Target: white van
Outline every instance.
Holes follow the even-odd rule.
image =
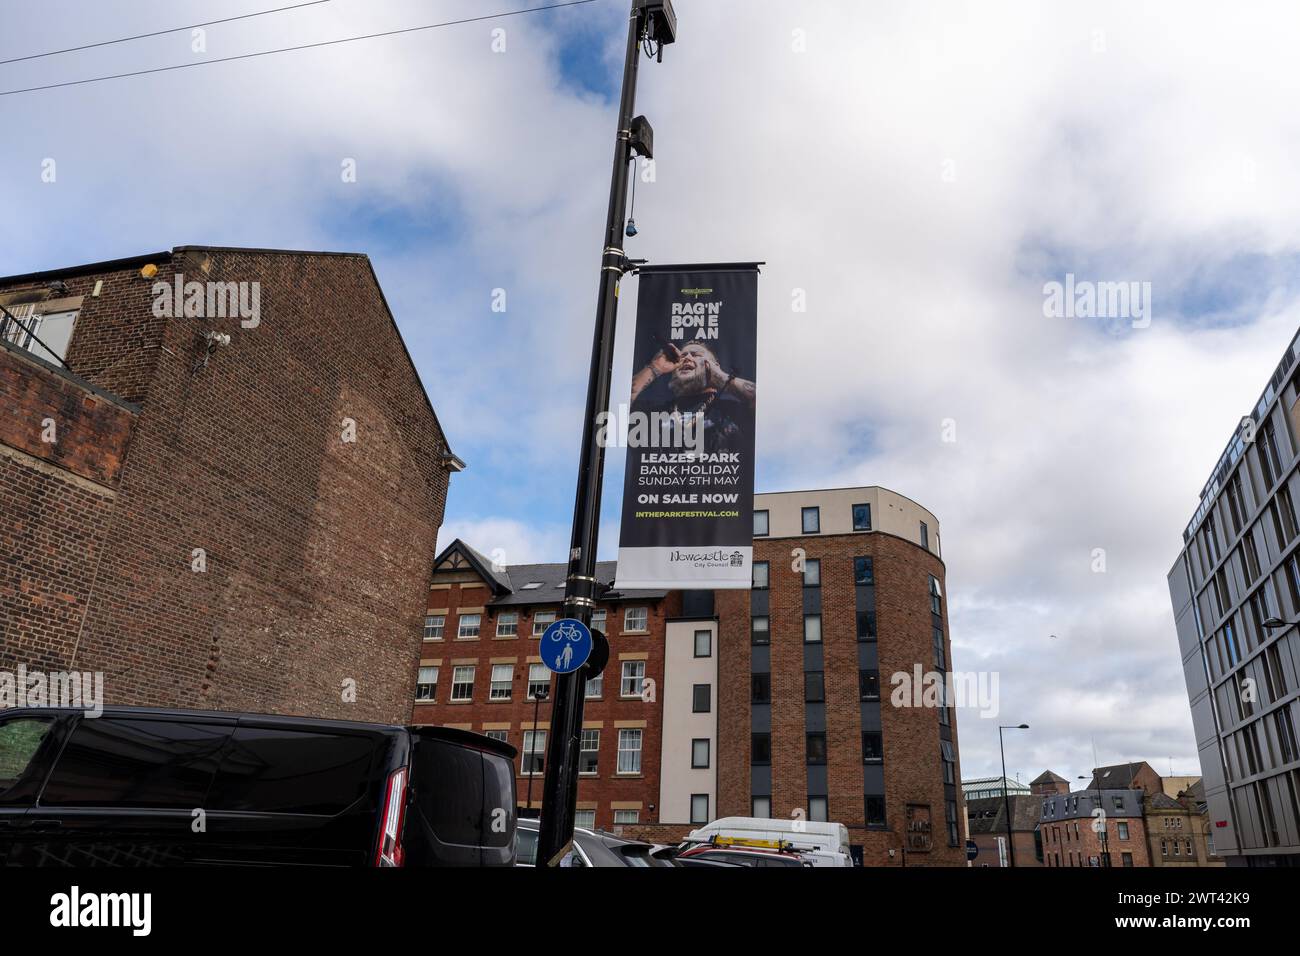
[[[709,842],[713,837],[777,842],[789,844],[815,866],[853,866],[849,848],[847,827],[839,823],[760,818],[728,817],[719,819],[690,832],[686,838],[688,842]]]

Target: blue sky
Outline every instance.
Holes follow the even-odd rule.
[[[1184,4],[1177,19],[1127,4],[778,3],[773,0],[680,0],[680,39],[660,64],[644,63],[639,107],[656,126],[657,178],[639,187],[634,255],[660,262],[766,260],[760,294],[759,490],[882,484],[926,504],[941,519],[957,668],[1001,673],[1002,722],[1032,724],[1009,758],[1029,778],[1047,767],[1072,778],[1093,765],[1141,758],[1195,773],[1196,759],[1165,581],[1206,476],[1297,328],[1300,187],[1293,174],[1300,120],[1279,106],[1300,93],[1288,43],[1300,24],[1289,5]],[[613,98],[627,19],[624,0],[573,9],[0,100],[7,146],[0,154],[0,275],[65,266],[193,243],[361,251],[369,253],[442,422],[470,469],[454,478],[445,530],[518,563],[560,559],[567,544],[615,120]],[[0,68],[1,90],[391,29],[526,5],[484,0],[337,0],[311,8],[209,29],[203,54],[184,33]],[[251,0],[0,1],[0,58],[269,7]],[[1156,310],[1150,328],[1044,317],[1042,285],[1071,273],[1084,280],[1151,282]],[[996,727],[965,712],[959,718],[964,773],[996,773]],[[636,282],[626,283],[613,395],[627,394]],[[614,553],[622,461],[610,456],[601,553]],[[1091,553],[1106,549],[1107,573],[1090,572]],[[42,162],[57,160],[57,182],[41,182]],[[509,295],[505,314],[489,308],[496,288]],[[357,162],[357,183],[341,181],[344,161]],[[495,27],[506,29],[506,51],[492,51]],[[959,441],[940,440],[951,418]]]

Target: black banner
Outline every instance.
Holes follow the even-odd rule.
[[[757,264],[646,267],[641,270],[630,403],[614,413],[618,437],[626,436],[627,452],[617,583],[622,588],[749,588],[751,583],[756,388]]]

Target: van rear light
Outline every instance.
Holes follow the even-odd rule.
[[[376,867],[402,867],[404,858],[402,839],[406,802],[406,792],[407,768],[401,768],[390,775],[388,782],[375,862]]]

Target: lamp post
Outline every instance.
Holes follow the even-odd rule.
[[[1012,819],[1007,785],[1005,755],[1003,739],[1003,730],[1012,729],[1024,730],[1029,729],[1029,724],[1019,725],[999,725],[999,740],[1002,768],[1002,787],[1007,825],[1007,837],[1010,866],[1014,868],[1016,866],[1012,828]]]
[[[1110,861],[1108,847],[1108,825],[1102,798],[1102,793],[1099,781],[1096,790],[1097,807],[1103,811],[1101,819],[1102,825],[1100,848],[1101,857],[1099,862],[1104,866],[1109,867]],[[1082,780],[1088,779],[1084,776],[1080,774],[1077,779]],[[1096,755],[1094,751],[1094,761]]]
[[[568,566],[563,604],[564,616],[589,625],[600,588],[595,575],[605,448],[598,436],[597,419],[609,406],[619,284],[630,263],[624,252],[624,222],[628,203],[629,165],[635,154],[651,156],[653,134],[644,118],[634,116],[639,60],[643,46],[661,59],[664,46],[675,42],[677,23],[671,0],[633,0],[629,21],[607,222],[602,238],[601,269]],[[583,667],[574,672],[557,676],[543,787],[543,809],[539,826],[538,866],[558,866],[572,839],[576,805],[585,676]]]
[[[533,740],[533,748],[527,756],[536,751],[536,736],[539,719],[539,712],[540,702],[549,698],[549,685],[545,688],[539,688],[537,692],[533,694],[534,703]],[[530,766],[528,777],[527,808],[532,810],[532,788],[535,772]]]

